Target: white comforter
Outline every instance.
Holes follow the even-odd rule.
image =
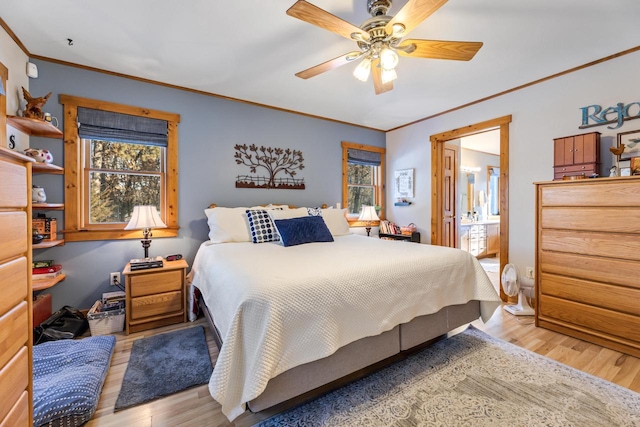
[[[271,378],[293,367],[329,356],[339,348],[364,337],[377,335],[418,316],[434,313],[449,305],[463,304],[471,300],[480,300],[482,319],[487,321],[499,304],[500,299],[477,259],[468,253],[456,249],[348,235],[337,237],[333,243],[316,243],[287,247],[274,243],[246,243],[202,244],[194,260],[192,284],[200,289],[224,341],[209,383],[210,394],[222,405],[223,412],[231,421],[243,412],[245,403],[259,396]]]

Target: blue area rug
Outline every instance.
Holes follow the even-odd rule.
[[[114,411],[118,411],[187,389],[191,387],[207,383],[213,370],[203,327],[199,326],[144,338],[134,341],[129,362],[123,379],[123,383],[115,405]]]

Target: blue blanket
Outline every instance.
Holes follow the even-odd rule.
[[[116,342],[115,336],[96,336],[75,340],[63,340],[47,342],[33,347],[34,411],[34,427],[47,426],[78,426],[87,422],[95,412]]]

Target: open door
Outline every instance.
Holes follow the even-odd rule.
[[[506,116],[456,129],[431,136],[432,184],[431,244],[452,247],[457,247],[457,235],[452,241],[450,228],[452,223],[456,224],[459,216],[455,210],[455,191],[453,201],[455,218],[446,218],[450,214],[451,183],[450,168],[447,151],[448,147],[446,142],[488,130],[495,129],[500,129],[500,267],[501,272],[509,259],[509,214],[508,210],[509,166],[509,124],[513,118]],[[500,294],[503,301],[507,301],[507,296],[500,287]],[[457,173],[453,176],[457,178]]]
[[[443,173],[444,184],[443,187],[443,216],[442,239],[442,246],[454,247],[458,247],[458,215],[457,210],[458,160],[459,156],[458,151],[458,147],[451,145],[445,144],[444,150]]]

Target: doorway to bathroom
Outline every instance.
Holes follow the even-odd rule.
[[[471,253],[478,258],[499,291],[503,300],[508,299],[500,288],[500,273],[508,261],[508,186],[509,126],[511,115],[498,118],[431,136],[432,162],[432,201],[431,240],[432,244],[461,248]],[[459,153],[456,163],[458,171],[453,174],[453,180],[447,166],[452,163],[445,154],[456,148]]]

